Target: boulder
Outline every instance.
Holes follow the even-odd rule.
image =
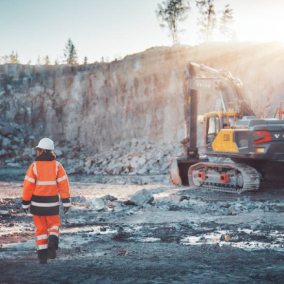
[[[15,127],[10,124],[7,124],[2,127],[0,127],[0,134],[4,136],[7,136],[9,134],[14,134],[16,130]]]
[[[106,208],[106,204],[104,198],[94,198],[96,199],[92,199],[86,202],[85,205],[88,207],[90,207],[98,211],[100,211]]]
[[[11,140],[9,138],[3,137],[2,140],[2,147],[4,148],[11,145]]]
[[[147,172],[147,168],[143,168],[137,171],[138,176],[139,175],[145,175]]]
[[[123,210],[122,203],[117,201],[111,201],[113,202],[109,202],[107,205],[108,208],[110,208],[115,211],[119,211]]]
[[[76,167],[68,167],[68,174],[77,174],[84,173],[84,172],[83,168],[79,166],[74,166]]]
[[[137,162],[138,162],[139,166],[143,166],[146,162],[146,161],[145,157],[140,157]]]
[[[107,166],[107,171],[113,171],[116,167],[117,165],[115,160],[111,160],[111,161]]]
[[[140,206],[144,204],[151,203],[154,199],[152,193],[146,189],[141,189],[141,190],[135,193],[130,199],[130,201],[134,203],[136,205]]]
[[[88,169],[92,166],[94,161],[93,160],[92,158],[87,158],[85,164],[85,165]]]
[[[171,195],[170,194],[169,199],[170,201],[179,202],[181,201],[181,196],[177,195],[173,195],[175,194]]]
[[[17,156],[17,161],[22,162],[27,162],[31,160],[30,156],[26,155],[22,155],[18,157]]]
[[[112,201],[116,201],[117,199],[117,198],[109,194],[106,195],[101,198],[105,198],[103,199],[108,200],[112,202]]]
[[[132,169],[136,169],[138,165],[138,161],[137,163],[138,159],[137,157],[133,157],[133,158],[130,162],[130,166]]]
[[[83,196],[74,196],[76,197],[71,197],[71,202],[74,203],[85,203],[86,202],[86,198]]]
[[[3,156],[4,156],[9,153],[5,150],[3,149],[1,150],[0,151],[0,157]]]

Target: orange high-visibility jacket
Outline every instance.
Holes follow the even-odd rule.
[[[31,211],[32,215],[45,216],[59,215],[59,194],[64,207],[69,207],[71,206],[69,185],[67,176],[65,171],[63,167],[59,162],[55,161],[34,161],[29,168],[25,177],[24,183],[23,194],[23,203],[22,207],[25,209],[31,207]]]

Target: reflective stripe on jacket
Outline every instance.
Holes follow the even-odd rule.
[[[45,216],[59,215],[59,194],[62,201],[63,207],[69,207],[71,206],[69,185],[67,176],[65,171],[63,167],[59,162],[55,161],[35,161],[29,168],[25,177],[24,183],[23,196],[23,203],[22,207],[27,208],[31,207],[31,211],[32,215]]]

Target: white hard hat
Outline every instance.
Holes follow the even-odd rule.
[[[44,139],[41,139],[36,147],[36,148],[40,148],[46,150],[54,150],[54,143],[51,139],[47,138],[42,138]]]

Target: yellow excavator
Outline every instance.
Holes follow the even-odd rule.
[[[255,115],[246,96],[242,82],[238,79],[234,78],[230,72],[216,69],[193,62],[188,63],[184,80],[184,87],[185,113],[187,137],[183,142],[185,150],[185,155],[181,157],[174,157],[170,167],[170,179],[173,185],[191,185],[212,190],[234,193],[241,193],[248,191],[257,190],[262,187],[284,188],[284,126],[282,102],[277,112],[279,118],[268,118],[258,119]],[[198,99],[200,95],[207,95],[214,96],[221,101],[222,110],[208,113],[198,119],[197,111],[198,105]],[[203,156],[199,155],[197,144],[197,125],[198,121],[203,124],[204,140],[204,147],[205,151]],[[204,71],[211,76],[203,77],[196,77],[197,69]]]

